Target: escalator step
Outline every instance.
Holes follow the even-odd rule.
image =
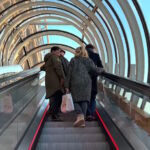
[[[45,122],[44,128],[45,127],[54,127],[52,128],[57,127],[73,127],[73,122]],[[86,122],[86,127],[99,127],[98,122],[94,121],[92,122]]]
[[[38,143],[37,148],[36,146],[36,150],[110,150],[110,148],[108,144],[109,143],[103,142],[97,142],[93,143]]]
[[[75,134],[73,133],[80,134],[78,133],[83,134],[91,133],[90,134],[100,133],[102,132],[101,128],[97,127],[91,127],[81,128],[67,127],[69,128],[61,127],[56,127],[54,128],[48,127],[42,129],[42,134]]]
[[[103,134],[99,133],[95,134],[61,134],[53,135],[55,134],[51,135],[41,135],[39,141],[40,142],[48,143],[59,142],[75,142],[73,143],[80,142],[96,142],[105,141],[105,136]]]

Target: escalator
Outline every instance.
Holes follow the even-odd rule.
[[[48,149],[55,150],[77,150],[75,149],[82,150],[98,150],[100,149],[105,150],[109,150],[111,149],[109,144],[103,131],[100,127],[98,123],[99,122],[93,121],[95,122],[86,122],[86,127],[84,128],[77,128],[73,127],[73,122],[75,119],[74,115],[72,114],[67,114],[65,115],[61,115],[63,116],[62,118],[66,121],[62,122],[55,122],[50,120],[50,118],[47,118],[42,129],[41,134],[38,140],[35,150],[50,150]]]
[[[35,71],[30,74],[25,74],[26,77],[5,86],[0,89],[0,101],[4,103],[4,97],[6,97],[8,101],[12,101],[12,109],[8,111],[5,107],[1,109],[0,116],[1,121],[0,124],[0,149],[5,150],[13,150],[11,149],[20,150],[49,150],[47,149],[56,150],[100,150],[98,149],[107,150],[130,150],[134,149],[139,150],[147,150],[149,145],[149,136],[147,135],[133,123],[133,121],[128,118],[128,116],[123,113],[115,103],[111,102],[110,98],[108,98],[111,103],[104,105],[101,100],[97,100],[97,108],[96,113],[97,117],[97,121],[90,122],[86,122],[86,128],[77,128],[73,127],[73,123],[75,120],[75,113],[61,114],[62,122],[52,121],[50,116],[48,114],[49,104],[48,106],[49,101],[44,99],[45,95],[45,88],[39,84],[39,72]],[[106,82],[106,85],[110,86],[110,83]],[[142,136],[144,140],[140,140]],[[144,93],[147,95],[150,93]],[[131,82],[130,87],[131,89]]]
[[[44,100],[45,91],[44,87],[40,86],[38,82],[39,82],[39,71],[32,71],[34,72],[21,73],[15,76],[20,79],[12,83],[10,82],[0,89],[0,99],[2,102],[4,97],[9,97],[6,95],[10,94],[9,99],[12,103],[12,110],[8,112],[4,110],[0,115],[2,121],[0,124],[0,147],[4,150],[9,150],[13,149],[22,150],[49,150],[47,149],[55,150],[59,149],[60,150],[72,150],[76,149],[83,150],[95,150],[102,149],[104,150],[117,149],[117,147],[112,139],[111,134],[106,132],[107,128],[105,129],[97,115],[97,121],[93,122],[86,122],[86,128],[74,128],[73,123],[75,120],[75,113],[65,114],[61,116],[64,121],[60,122],[55,122],[51,120],[47,113],[48,111],[48,100]],[[123,141],[121,145],[125,145]],[[9,78],[5,81],[11,80]]]

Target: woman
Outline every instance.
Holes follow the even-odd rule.
[[[74,126],[79,127],[85,127],[85,118],[87,110],[88,103],[90,102],[91,92],[91,88],[92,84],[90,74],[95,75],[100,75],[105,70],[102,68],[98,68],[94,65],[93,61],[89,58],[88,57],[87,51],[82,47],[78,47],[76,50],[75,56],[71,61],[69,65],[69,67],[67,75],[65,82],[65,86],[67,94],[70,91],[72,95],[74,103],[76,114],[77,112],[77,118],[75,122],[74,121]]]

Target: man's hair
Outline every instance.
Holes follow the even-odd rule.
[[[53,52],[61,49],[57,46],[53,46],[51,49],[51,52]]]
[[[66,52],[62,49],[59,51],[62,52],[65,54]]]
[[[87,44],[89,45],[86,45],[85,49],[87,50],[92,49],[92,50],[96,48],[91,44]]]

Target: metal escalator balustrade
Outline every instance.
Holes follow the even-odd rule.
[[[150,99],[150,86],[149,84],[145,84],[140,82],[131,80],[132,79],[122,77],[112,74],[108,73],[104,73],[100,78],[98,85],[99,85],[99,95],[103,107],[110,116],[125,137],[136,150],[146,150],[150,149],[150,139],[149,135],[150,131]]]
[[[34,118],[34,122],[33,123],[27,132],[24,139],[23,140],[20,145],[18,150],[25,150],[25,146],[29,146],[28,150],[38,150],[43,149],[41,150],[54,149],[66,150],[69,149],[81,149],[86,150],[91,149],[95,150],[99,149],[103,149],[126,150],[126,149],[130,150],[134,149],[132,147],[116,127],[113,123],[111,119],[104,111],[98,101],[97,106],[97,112],[96,110],[98,122],[86,122],[86,127],[84,128],[77,128],[73,127],[73,121],[75,121],[75,114],[73,113],[62,115],[64,121],[62,122],[53,122],[50,117],[45,117],[45,113],[46,113],[48,109],[47,110],[45,106],[45,112],[43,109],[43,113],[39,112],[38,113],[37,118]],[[27,140],[28,137],[30,137],[30,144]],[[102,116],[99,115],[102,114]],[[44,122],[45,119],[45,124]],[[42,123],[43,120],[43,125]],[[36,135],[37,137],[34,136]]]
[[[5,150],[10,150],[15,149],[15,148],[20,140],[24,134],[24,133],[31,122],[32,119],[36,113],[42,103],[43,97],[45,94],[45,88],[40,86],[39,83],[39,72],[32,72],[31,70],[30,74],[28,71],[28,76],[18,81],[8,85],[0,89],[0,121],[1,119],[0,126],[0,149]]]

